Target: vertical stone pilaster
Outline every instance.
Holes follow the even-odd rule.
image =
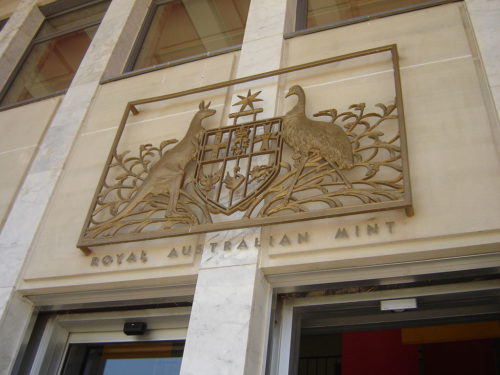
[[[263,373],[266,348],[266,331],[269,320],[269,316],[271,296],[271,288],[263,276],[256,263],[250,264],[238,264],[237,260],[233,266],[226,265],[201,269],[199,273],[183,359],[181,374],[186,375],[204,374],[209,375],[257,375]],[[203,258],[214,255],[207,248]],[[217,251],[227,251],[221,246]]]
[[[264,373],[272,289],[259,268],[259,246],[261,230],[253,229],[225,231],[207,235],[200,267],[181,370],[181,375],[258,375]],[[252,0],[250,6],[242,49],[236,73],[238,78],[280,68],[284,41],[283,35],[288,17],[286,0]],[[246,93],[246,89],[262,90],[261,98],[265,101],[264,111],[259,119],[275,116],[279,88],[277,76],[266,79],[239,85],[233,89],[235,94]]]
[[[500,24],[498,21],[500,18],[500,2],[493,0],[467,0],[465,1],[472,24],[484,66],[495,101],[497,112],[500,113],[500,67],[498,63],[500,59],[500,50],[498,46],[500,42]]]
[[[16,352],[30,317],[30,311],[24,308],[24,313],[17,316],[17,335],[6,334],[13,331],[7,316],[16,297],[13,293],[18,276],[43,215],[55,188],[69,154],[99,86],[99,82],[107,69],[117,69],[117,61],[124,43],[139,27],[138,19],[145,13],[150,0],[121,0],[112,2],[73,80],[41,142],[38,150],[17,195],[0,234],[0,255],[4,261],[0,266],[0,335],[3,339],[0,348],[0,374],[9,373]],[[18,43],[31,40],[34,32],[28,35],[25,29],[34,30],[38,28],[31,24],[36,21],[41,23],[41,13],[34,6],[35,0],[23,0],[7,25],[8,31],[2,34],[0,62],[9,58],[9,48],[17,48]]]
[[[478,52],[486,78],[486,82],[482,91],[486,91],[485,100],[487,104],[490,120],[492,124],[492,135],[496,142],[497,152],[500,154],[500,93],[500,67],[499,63],[500,57],[500,21],[500,2],[495,0],[465,0],[465,3],[475,39],[479,50]],[[492,104],[490,98],[490,93],[493,102]]]
[[[18,5],[15,11],[12,15],[2,31],[0,39],[0,89],[4,86],[29,45],[31,41],[37,32],[44,19],[44,17],[36,5],[36,0],[21,0]]]
[[[267,332],[270,314],[272,289],[259,268],[260,229],[256,228],[213,233],[207,236],[202,256],[188,332],[181,371],[181,375],[193,375],[202,373],[208,375],[244,375],[254,375],[263,374],[265,366],[265,356],[267,345]]]

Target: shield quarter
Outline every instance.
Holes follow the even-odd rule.
[[[281,118],[273,118],[264,120],[241,124],[205,131],[199,150],[195,175],[195,190],[207,204],[211,212],[228,215],[247,208],[249,203],[267,187],[279,173],[282,149],[282,143],[281,132],[282,122]]]

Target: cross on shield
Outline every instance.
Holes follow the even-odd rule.
[[[282,118],[273,118],[220,128],[205,131],[199,150],[195,175],[195,189],[201,198],[206,202],[213,213],[222,213],[228,215],[246,209],[253,198],[262,192],[278,174],[283,142],[281,136]]]

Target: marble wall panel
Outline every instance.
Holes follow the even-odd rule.
[[[4,0],[0,6],[0,19],[4,19],[9,17],[14,11],[18,4],[20,0]]]
[[[17,354],[17,349],[22,343],[27,331],[32,328],[33,321],[31,317],[33,309],[32,304],[22,297],[14,292],[10,298],[10,302],[6,307],[5,312],[0,311],[0,316],[4,317],[0,321],[0,329],[2,333],[2,340],[4,343],[9,342],[10,345],[2,345],[2,350],[0,350],[0,374],[10,374],[14,365]],[[0,288],[0,304],[5,307],[4,293],[11,288]]]
[[[491,86],[500,86],[500,70],[498,63],[500,56],[500,52],[498,48],[500,27],[498,20],[500,16],[500,3],[496,1],[480,0],[465,0],[466,8],[472,22],[475,38],[479,46],[481,55]]]
[[[5,111],[0,113],[0,132],[2,136],[0,139],[0,174],[2,177],[2,183],[0,187],[0,223],[2,223],[15,196],[41,139],[44,134],[45,130],[60,102],[60,98],[54,98]]]
[[[260,373],[247,370],[261,370],[261,355],[263,351],[256,348],[258,344],[252,341],[250,335],[254,328],[252,316],[258,319],[256,305],[262,306],[264,311],[269,310],[265,307],[267,300],[265,293],[257,293],[256,289],[262,288],[256,278],[258,271],[255,265],[239,265],[241,266],[223,267],[203,270],[199,273],[193,306],[188,331],[188,344],[185,349],[181,371],[181,375],[193,375],[203,373],[209,375]],[[266,336],[259,335],[259,342],[264,341]],[[263,314],[261,322],[265,319]]]
[[[2,136],[0,139],[0,153],[27,147],[32,147],[38,144],[45,131],[47,124],[53,115],[60,102],[60,96],[42,101],[33,103],[1,112],[0,113],[0,132]]]
[[[128,101],[144,98],[137,92],[144,88],[144,82],[132,79],[111,83],[100,88],[96,101],[91,108],[83,129],[74,146],[49,208],[35,240],[31,257],[26,268],[25,285],[67,285],[90,274],[101,275],[99,280],[111,280],[115,282],[129,280],[129,276],[125,271],[139,273],[144,279],[155,280],[163,268],[163,277],[175,277],[182,274],[191,275],[196,272],[201,252],[198,236],[190,236],[116,246],[103,246],[90,256],[84,256],[76,246],[83,224],[123,112],[123,107],[116,105],[121,100],[124,106]],[[173,138],[181,140],[201,99],[213,100],[212,107],[218,109],[219,114],[214,116],[215,120],[206,124],[218,127],[227,88],[206,93],[197,94],[187,98],[175,99],[171,101],[137,106],[140,112],[137,116],[131,115],[120,146],[121,150],[130,149],[136,153],[139,144],[150,142],[157,145],[163,140]],[[212,59],[212,63],[218,65],[218,70],[214,67],[204,70],[218,72],[205,78],[204,73],[195,77],[191,74],[189,83],[195,86],[219,80],[227,80],[232,70],[233,55],[222,55]],[[154,72],[149,87],[147,96],[164,94],[166,89],[163,80],[157,77],[168,77],[167,82],[179,79],[176,73]],[[132,252],[138,261],[126,262]],[[143,251],[147,254],[148,262],[142,262],[141,255]],[[200,67],[208,62],[194,62]],[[220,66],[228,68],[221,72]],[[99,258],[92,264],[94,256]],[[189,79],[184,74],[183,79]]]
[[[192,62],[161,70],[105,84],[100,89],[97,97],[89,114],[83,129],[85,133],[115,127],[119,125],[127,103],[136,100],[174,93],[185,90],[227,80],[230,78],[237,53],[229,53],[210,58]],[[207,94],[199,94],[198,98],[203,99]],[[199,101],[195,101],[195,109],[197,108]],[[177,103],[184,103],[182,99]],[[187,111],[194,108],[186,108]],[[137,106],[140,111],[141,106]],[[162,107],[161,103],[157,106]]]
[[[0,171],[2,182],[0,186],[0,224],[3,224],[3,220],[9,209],[11,203],[16,194],[17,190],[29,164],[32,158],[35,147],[24,148],[16,151],[7,152],[0,154]]]
[[[500,166],[494,144],[491,140],[489,121],[472,57],[464,57],[430,64],[403,67],[401,71],[408,143],[411,181],[415,213],[414,217],[406,217],[403,212],[393,211],[360,215],[295,224],[287,224],[265,228],[262,237],[264,252],[263,265],[267,272],[277,272],[273,267],[309,262],[317,265],[321,259],[324,263],[319,267],[349,265],[360,265],[364,256],[366,262],[407,260],[413,257],[423,259],[434,256],[446,256],[479,252],[491,252],[500,235],[499,199],[500,179],[497,172]],[[363,90],[363,86],[370,91],[370,84],[364,77],[336,85],[339,92],[350,98]],[[301,243],[295,238],[298,231],[309,233],[309,240]],[[280,242],[285,234],[292,237],[282,246]],[[274,246],[270,245],[269,236],[274,237]],[[439,250],[432,254],[431,249]]]
[[[398,43],[401,67],[425,63],[432,61],[447,59],[471,54],[463,24],[461,8],[461,2],[445,5],[402,14],[396,16],[377,19],[298,37],[287,40],[287,46],[284,57],[284,65],[289,66],[381,46]]]
[[[411,219],[398,211],[267,227],[261,235],[265,257],[262,262],[267,272],[286,269],[289,264],[318,267],[317,260],[337,262],[365,259],[371,263],[375,254],[400,259],[419,246],[402,248],[397,244],[406,241],[428,241],[426,250],[418,249],[422,254],[433,247],[447,249],[462,242],[471,245],[489,242],[500,224],[494,213],[500,208],[494,192],[500,188],[498,177],[492,172],[498,168],[498,162],[487,133],[487,118],[461,17],[462,5],[457,3],[294,38],[287,41],[285,66],[397,42],[402,64],[403,94],[406,112],[410,154],[410,166],[416,213]],[[273,30],[263,29],[271,35],[250,38],[241,55],[230,53],[101,85],[87,116],[75,147],[69,158],[45,221],[38,235],[32,258],[29,263],[23,288],[41,288],[45,285],[63,286],[86,280],[84,276],[70,277],[71,273],[88,275],[88,280],[122,282],[127,275],[118,268],[90,268],[88,258],[81,255],[75,247],[76,241],[115,132],[128,101],[174,92],[229,79],[235,70],[238,75],[250,74],[266,68],[267,64],[259,65],[258,59],[269,54],[273,68],[282,58],[272,47],[264,48],[268,40],[277,43]],[[269,100],[276,100],[279,116],[294,105],[294,100],[283,98],[290,83],[302,83],[310,96],[309,115],[325,106],[343,109],[355,102],[385,102],[393,99],[392,73],[386,60],[374,56],[358,64],[338,63],[333,70],[319,69],[316,75],[298,74],[269,82]],[[172,100],[170,109],[159,104],[138,106],[139,115],[129,117],[130,133],[124,141],[125,148],[154,139],[162,132],[162,139],[182,135],[179,128],[162,130],[163,121],[171,118],[187,124],[198,101]],[[167,259],[167,249],[179,248],[186,242],[169,240],[157,246],[157,258],[177,265],[167,272],[195,274],[198,266],[192,259]],[[214,103],[220,117],[229,111],[222,103],[249,88],[258,89],[254,82],[221,92]],[[292,233],[291,245],[271,247],[265,244],[266,238],[272,235],[281,240],[284,233]],[[147,264],[134,272],[146,278],[156,274],[155,267],[166,270],[166,263]],[[206,265],[225,266],[239,257],[223,257],[216,261],[207,260]],[[345,226],[350,232],[349,242],[335,238],[338,228]],[[251,230],[224,234],[220,239],[245,237]],[[299,243],[298,233],[310,232],[310,240]],[[248,259],[242,255],[243,264],[255,262],[255,256],[250,250]],[[487,241],[481,241],[475,233],[488,231]],[[77,258],[74,268],[64,269],[63,265]],[[383,87],[384,97],[374,95],[376,87]],[[53,234],[64,230],[64,234],[54,239]],[[271,90],[273,84],[280,88],[277,93]],[[361,235],[356,236],[356,226],[360,227]],[[47,269],[43,269],[44,262],[52,263]],[[235,69],[239,57],[244,62]],[[113,252],[120,249],[109,247],[106,251]],[[468,218],[458,214],[467,210]],[[378,232],[366,228],[379,226]],[[252,42],[261,51],[252,50]],[[108,253],[104,251],[98,254],[101,258]],[[50,249],[48,258],[44,249]]]

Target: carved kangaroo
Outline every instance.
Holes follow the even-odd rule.
[[[199,139],[204,129],[201,124],[203,119],[216,114],[215,110],[209,109],[210,101],[205,107],[204,100],[199,105],[199,110],[194,116],[191,122],[188,130],[184,138],[172,148],[166,151],[158,161],[152,166],[149,174],[126,207],[110,220],[90,229],[89,232],[100,233],[104,230],[110,228],[118,221],[132,213],[135,208],[150,194],[169,193],[169,203],[166,216],[169,216],[175,212],[187,164],[194,158],[197,152]]]

